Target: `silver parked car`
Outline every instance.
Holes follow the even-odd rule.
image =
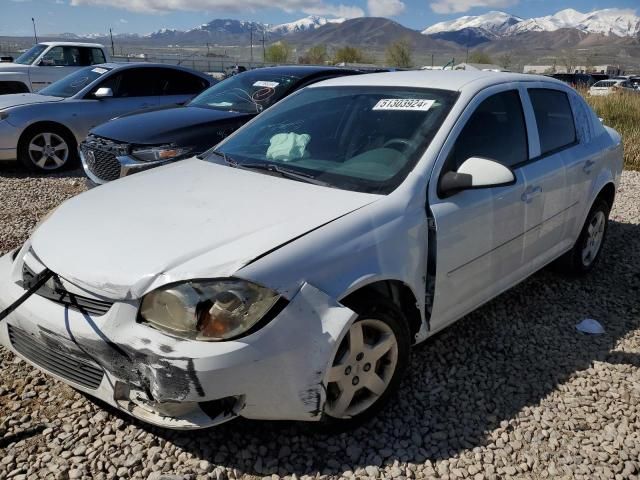
[[[143,63],[117,64],[107,63],[81,69],[36,93],[4,95],[0,97],[0,160],[18,160],[29,169],[45,171],[57,170],[78,160],[77,146],[86,136],[90,129],[115,117],[139,110],[184,103],[213,84],[215,80],[204,74],[177,66]]]

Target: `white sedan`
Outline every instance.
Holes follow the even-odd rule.
[[[339,78],[307,87],[257,117],[205,155],[114,182],[64,202],[37,229],[24,246],[0,259],[0,308],[16,306],[0,326],[0,343],[49,374],[142,420],[170,428],[186,429],[212,426],[236,417],[317,421],[346,426],[357,424],[377,412],[399,387],[400,378],[409,365],[410,349],[556,259],[569,274],[590,272],[599,259],[622,166],[621,136],[603,124],[576,92],[559,81],[539,76],[460,71],[456,72],[397,72]],[[19,307],[16,299],[48,277],[48,281]]]

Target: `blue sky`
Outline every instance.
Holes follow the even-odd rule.
[[[476,15],[492,10],[502,10],[524,17],[540,16],[554,13],[565,8],[573,8],[585,12],[597,9],[610,8],[638,9],[638,0],[563,0],[559,1],[539,0],[0,0],[0,35],[28,35],[32,34],[31,17],[35,15],[39,33],[107,33],[110,26],[116,32],[148,33],[163,28],[189,29],[214,18],[233,18],[273,24],[295,20],[309,14],[352,17],[365,15],[386,16],[414,29],[422,29],[434,23],[464,15]]]

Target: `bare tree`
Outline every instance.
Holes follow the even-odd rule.
[[[403,68],[408,68],[412,66],[412,59],[410,42],[406,39],[402,39],[392,43],[387,47],[386,54],[386,61],[388,65]]]
[[[265,53],[265,61],[273,63],[286,63],[288,59],[291,52],[289,45],[284,42],[278,42],[273,44],[266,48]]]
[[[564,56],[561,59],[561,63],[566,69],[566,73],[574,73],[574,72],[576,68],[576,59],[574,54],[570,52],[566,52]]]
[[[365,58],[363,53],[359,48],[348,46],[340,48],[335,52],[334,61],[336,63],[363,63]]]
[[[307,50],[306,54],[299,59],[299,63],[309,64],[320,65],[324,64],[328,58],[328,55],[326,45],[320,44],[313,46]]]
[[[491,64],[492,60],[490,56],[486,53],[481,51],[475,51],[470,53],[468,59],[468,63],[487,64]]]
[[[511,67],[513,59],[511,53],[509,52],[504,52],[498,59],[498,63],[503,69],[507,70]]]

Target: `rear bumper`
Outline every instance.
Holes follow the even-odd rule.
[[[219,342],[190,341],[174,337],[137,321],[138,301],[116,301],[105,314],[97,316],[69,308],[37,295],[31,297],[0,324],[0,343],[46,373],[140,420],[163,427],[177,429],[196,429],[214,426],[238,416],[254,419],[314,421],[320,418],[325,400],[325,373],[339,341],[357,315],[310,285],[305,284],[289,304],[268,324],[253,334],[235,341]],[[21,267],[22,251],[14,263],[9,255],[0,258],[0,310],[7,307],[25,291],[13,281],[16,269]]]

